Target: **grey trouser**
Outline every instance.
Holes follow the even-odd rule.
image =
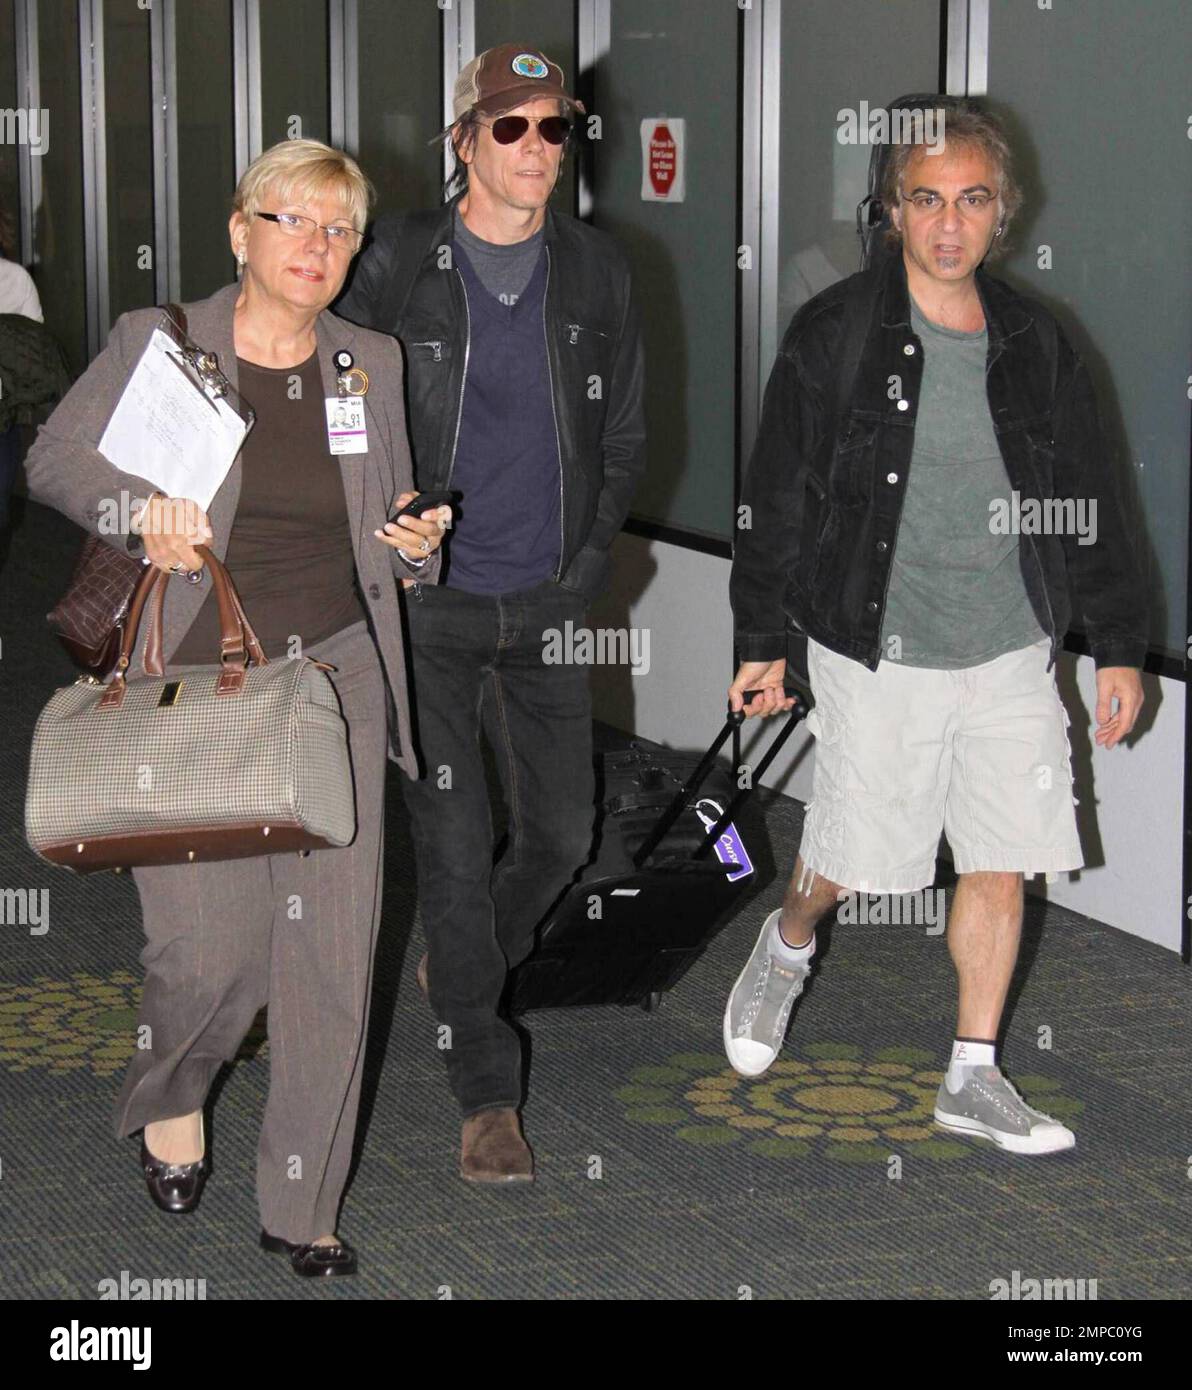
[[[220,1065],[233,1060],[260,1007],[268,1005],[270,1088],[258,1147],[257,1188],[263,1229],[299,1244],[334,1232],[352,1150],[361,1084],[373,958],[382,897],[383,792],[387,758],[386,701],[381,664],[363,620],[304,652],[339,668],[330,674],[347,724],[356,800],[357,835],[348,847],[217,862],[140,868],[133,870],[143,909],[145,984],[139,1019],[138,1044],[116,1107],[117,1134],[129,1135],[149,1122],[181,1116],[201,1108]]]

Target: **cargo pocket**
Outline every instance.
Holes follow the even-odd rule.
[[[1076,806],[1080,804],[1078,799],[1075,795],[1074,775],[1072,767],[1070,737],[1068,732],[1071,726],[1071,722],[1066,708],[1061,701],[1061,711],[1063,716],[1065,752],[1064,757],[1064,766],[1073,805]]]

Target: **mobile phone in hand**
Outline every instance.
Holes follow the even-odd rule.
[[[420,517],[426,512],[444,505],[455,505],[462,494],[451,490],[424,491],[406,505],[387,519],[392,523],[402,516]]]

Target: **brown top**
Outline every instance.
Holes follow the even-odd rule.
[[[242,485],[224,561],[268,658],[301,654],[291,638],[300,637],[303,649],[366,617],[358,592],[340,460],[329,453],[322,383],[316,352],[297,367],[266,368],[237,357],[240,391],[257,415],[242,452]],[[217,662],[219,652],[218,612],[213,589],[170,660],[180,664]]]

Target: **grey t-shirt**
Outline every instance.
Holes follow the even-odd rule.
[[[922,344],[924,361],[912,456],[894,555],[881,636],[881,657],[914,666],[951,670],[976,665],[1037,642],[1045,636],[1030,605],[1021,574],[1017,535],[997,534],[991,526],[991,501],[1001,498],[1009,507],[1011,488],[990,416],[986,387],[987,331],[965,332],[938,326],[925,318],[912,298],[912,324]]]
[[[454,215],[454,238],[463,249],[483,286],[502,303],[510,306],[515,304],[529,282],[541,253],[544,237],[544,227],[524,241],[508,245],[491,243],[478,237],[467,228],[457,209]]]

